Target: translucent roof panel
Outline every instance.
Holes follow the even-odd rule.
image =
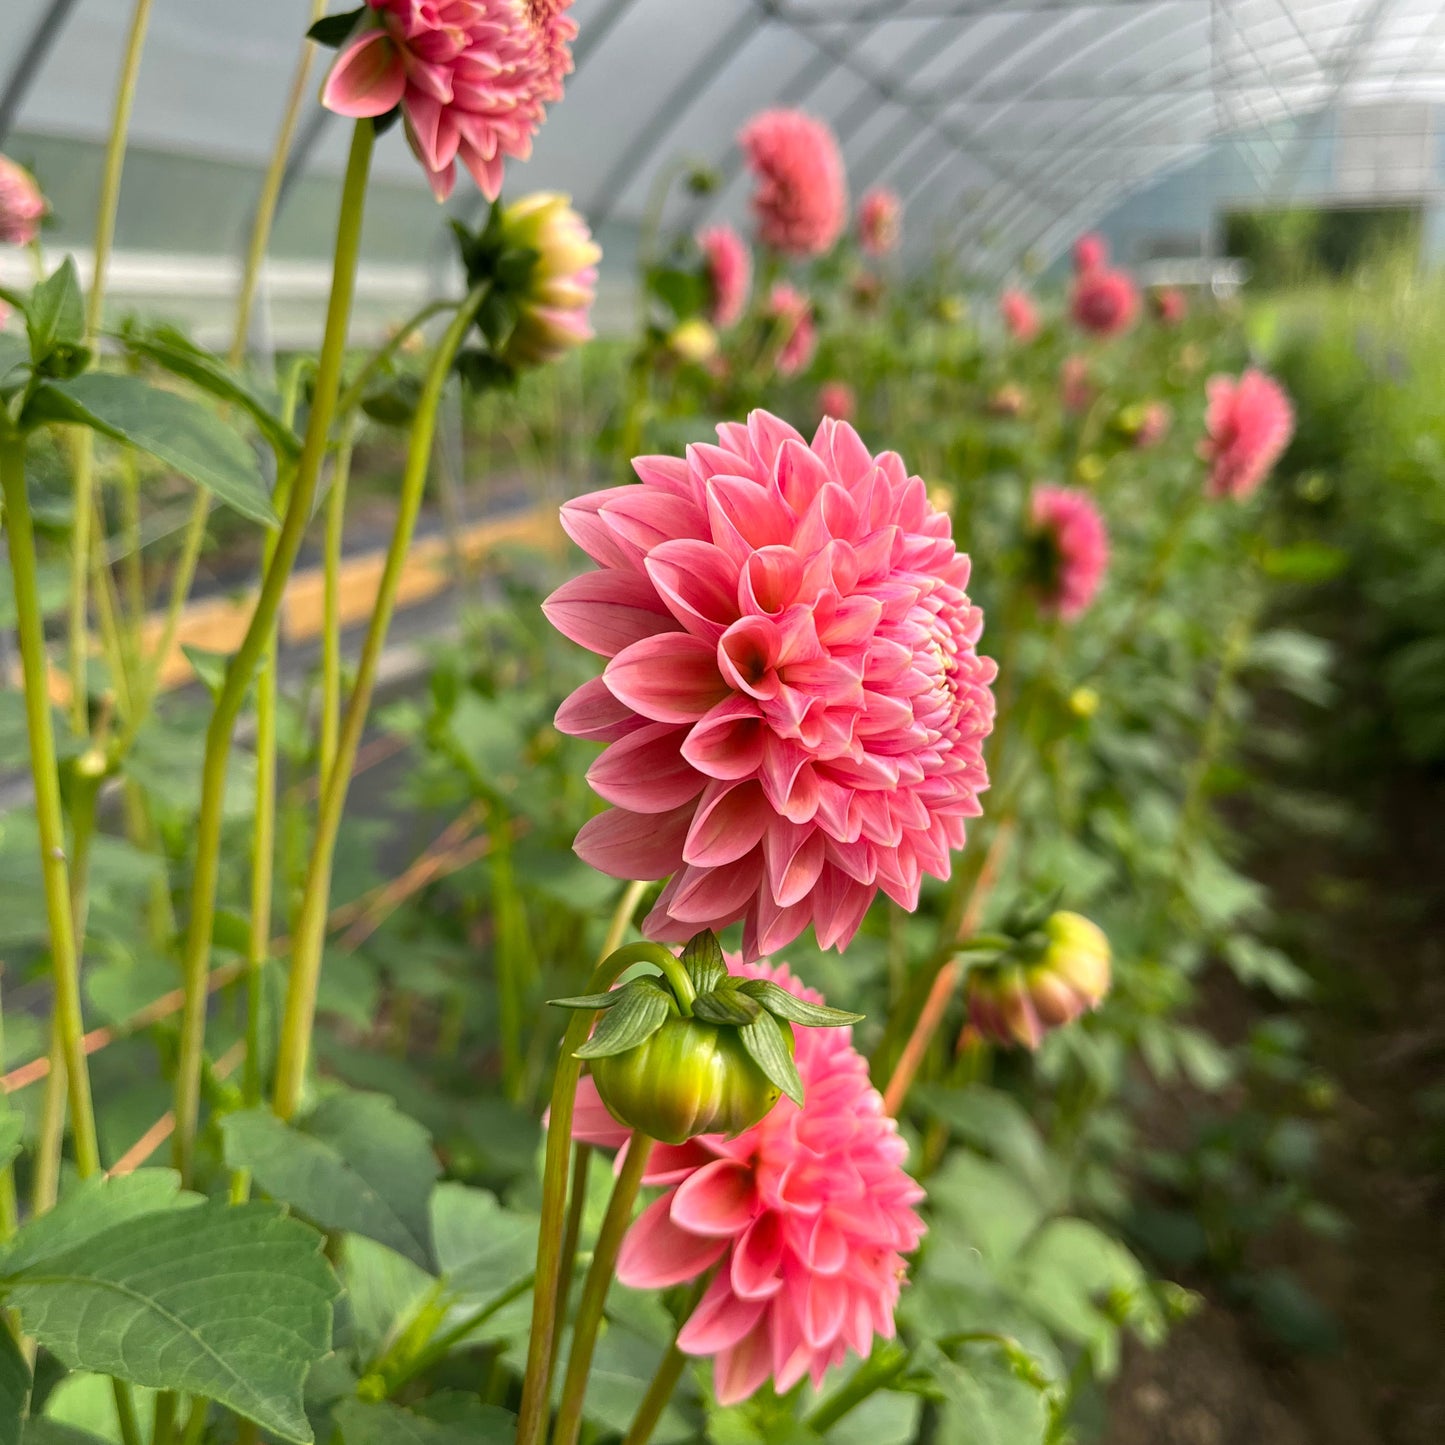
[[[1252,183],[1265,193],[1294,185],[1320,116],[1347,107],[1418,101],[1445,104],[1445,0],[760,0],[577,0],[577,70],[526,166],[515,166],[510,185],[565,189],[596,222],[637,227],[682,159],[712,165],[723,183],[703,201],[673,188],[664,218],[683,225],[721,216],[745,222],[747,189],[733,137],[748,115],[769,105],[798,105],[827,119],[840,135],[854,191],[886,183],[904,195],[915,255],[945,238],[978,266],[1006,267],[1026,248],[1055,252],[1072,232],[1158,178],[1191,163],[1219,138],[1233,138]],[[131,130],[137,147],[258,167],[268,152],[309,6],[301,0],[156,0]],[[133,0],[5,0],[7,36],[19,38],[0,57],[0,117],[27,134],[97,141],[106,133],[114,74]],[[304,162],[314,174],[335,174],[343,163],[344,127],[313,114]],[[385,138],[376,163],[384,181],[423,193],[422,181],[399,132]],[[53,29],[32,64],[23,47]],[[475,193],[456,199],[456,209],[476,209]]]

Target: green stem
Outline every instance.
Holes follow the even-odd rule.
[[[631,1222],[633,1210],[654,1141],[640,1131],[633,1130],[599,1233],[573,1325],[571,1348],[553,1438],[553,1445],[577,1445],[592,1357],[603,1314],[607,1293],[614,1279],[616,1263],[624,1235]]]
[[[121,66],[103,167],[94,240],[93,269],[86,310],[86,336],[92,339],[100,328],[104,306],[106,279],[114,237],[130,118],[151,7],[151,0],[136,0]],[[86,428],[77,436],[74,455],[73,518],[69,621],[70,701],[72,726],[77,733],[85,732],[87,721],[87,588],[91,544],[90,524],[94,482],[94,433]]]
[[[0,1243],[7,1242],[13,1236],[18,1225],[18,1205],[12,1158],[0,1170]],[[5,1065],[3,1022],[3,1010],[0,1010],[0,1069]],[[3,966],[0,966],[0,975],[3,975]]]
[[[322,692],[318,763],[319,785],[323,792],[329,784],[335,760],[340,725],[342,678],[339,608],[339,587],[344,535],[344,516],[356,426],[352,416],[344,415],[343,428],[333,469],[332,484],[327,497],[324,550],[322,655]]]
[[[576,1091],[582,1068],[574,1053],[587,1039],[594,1014],[584,1009],[572,1013],[564,1033],[554,1079],[546,1141],[536,1269],[534,1273],[533,1312],[515,1445],[539,1445],[544,1433],[558,1319],[557,1302],[563,1259],[564,1217],[567,1206],[568,1169]],[[589,981],[586,992],[604,992],[628,966],[637,961],[626,948],[607,947],[622,936],[647,885],[633,882],[625,891],[614,914],[601,957]]]
[[[143,1437],[133,1396],[129,1386],[123,1381],[112,1379],[112,1385],[118,1425],[123,1445],[143,1445]]]
[[[910,1359],[909,1352],[900,1345],[879,1343],[846,1383],[831,1395],[809,1415],[806,1422],[809,1430],[821,1438],[849,1413],[879,1390],[888,1386],[904,1372]],[[634,1445],[630,1438],[625,1445]]]
[[[580,1142],[575,1144],[570,1196],[554,1305],[555,1318],[565,1318],[572,1284],[582,1221],[586,1206],[587,1181],[592,1153],[591,1146]],[[554,1336],[550,1368],[555,1371],[561,1336],[559,1331]]]
[[[439,400],[453,360],[486,294],[486,283],[473,289],[457,311],[435,353],[418,404],[394,530],[357,669],[356,680],[340,730],[337,756],[322,797],[294,938],[289,985],[277,1061],[274,1101],[277,1115],[289,1120],[299,1103],[307,1065],[323,949],[334,851],[355,760],[364,728],[380,660],[423,495],[429,466]]]
[[[518,1282],[449,1329],[437,1335],[429,1344],[393,1373],[385,1373],[388,1395],[394,1395],[406,1384],[436,1364],[506,1306],[531,1290],[532,1282],[530,1277]]]
[[[0,487],[3,493],[9,537],[17,623],[23,670],[25,706],[55,990],[55,1018],[67,1075],[77,1165],[83,1178],[99,1171],[100,1161],[88,1072],[82,1044],[83,1025],[80,998],[79,965],[59,780],[48,687],[49,679],[39,598],[34,532],[25,478],[25,445],[20,438],[0,440]]]
[[[686,1364],[687,1358],[678,1348],[674,1339],[663,1356],[623,1440],[622,1445],[648,1445],[665,1409],[671,1400]]]
[[[352,416],[359,407],[371,380],[396,354],[406,341],[432,317],[448,309],[452,303],[445,300],[434,300],[426,303],[400,326],[368,359],[340,397],[336,414],[344,419]]]
[[[679,960],[669,950],[663,949],[656,957],[656,961],[676,997],[680,1013],[684,1017],[692,1017],[692,1005],[696,997],[696,991],[689,976]]]
[[[211,938],[215,912],[225,783],[233,730],[253,674],[268,639],[310,518],[322,464],[328,447],[331,420],[339,386],[356,275],[368,175],[375,136],[373,122],[362,119],[354,128],[338,221],[332,288],[309,422],[287,509],[245,638],[230,663],[206,735],[191,910],[183,958],[184,1003],[176,1078],[174,1161],[186,1183],[192,1175],[199,1104]]]
[[[46,1079],[37,1131],[36,1153],[31,1184],[31,1214],[37,1216],[49,1210],[57,1201],[63,1147],[67,1096],[67,1081],[63,1040],[59,1030],[52,1028]]]

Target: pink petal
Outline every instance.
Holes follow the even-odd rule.
[[[741,1299],[734,1294],[724,1271],[715,1277],[678,1336],[678,1348],[685,1353],[703,1356],[716,1354],[735,1345],[755,1327],[766,1308],[766,1301]]]
[[[674,1192],[670,1217],[676,1224],[695,1234],[732,1238],[750,1222],[757,1206],[756,1192],[751,1169],[729,1160],[720,1159],[695,1172]]]
[[[830,1345],[843,1326],[848,1304],[848,1288],[843,1281],[835,1277],[815,1275],[809,1281],[803,1321],[804,1337],[816,1350]]]
[[[401,102],[406,86],[405,64],[402,52],[384,29],[370,29],[351,42],[337,57],[323,87],[322,104],[334,113],[353,118],[376,117],[387,114]]]
[[[767,1333],[761,1323],[737,1344],[715,1356],[714,1383],[718,1403],[723,1406],[733,1405],[747,1399],[757,1391],[767,1379],[771,1368],[771,1354]]]
[[[645,562],[647,572],[666,606],[687,630],[709,642],[715,643],[729,624],[737,619],[737,566],[723,551],[710,543],[689,539],[680,539],[662,543],[649,554]]]
[[[680,878],[678,889],[670,905],[670,912],[675,919],[707,926],[720,919],[736,917],[757,889],[762,873],[762,850],[756,850],[735,863],[718,868],[686,867]]]
[[[623,1284],[636,1289],[663,1289],[693,1278],[721,1258],[727,1250],[728,1241],[694,1235],[679,1228],[669,1217],[672,1195],[666,1193],[647,1207],[630,1228],[619,1253],[616,1276]]]
[[[590,679],[571,694],[559,707],[554,723],[559,731],[569,735],[597,741],[614,741],[641,726],[641,721],[628,705],[615,698],[601,677]]]
[[[769,830],[763,841],[767,863],[770,889],[779,906],[785,908],[802,901],[813,889],[822,871],[826,854],[826,837],[817,827],[791,827],[781,822]]]
[[[780,1217],[770,1210],[755,1220],[740,1237],[734,1249],[728,1272],[732,1289],[741,1297],[753,1299],[767,1299],[782,1289],[783,1240]]]
[[[693,813],[692,805],[685,805],[669,814],[640,814],[612,807],[584,824],[574,842],[574,851],[591,866],[615,878],[653,880],[666,877],[682,866],[682,848]]]
[[[634,812],[652,814],[665,813],[677,808],[700,793],[707,780],[682,757],[679,747],[685,735],[684,729],[663,723],[647,724],[610,745],[592,765],[587,774],[588,783],[603,799]]]
[[[645,717],[668,723],[694,723],[731,694],[718,671],[715,648],[686,632],[655,634],[629,646],[613,658],[605,670],[606,683],[612,694]]]
[[[714,781],[709,783],[699,804],[683,850],[685,862],[700,867],[714,867],[733,863],[748,853],[763,839],[769,824],[776,816],[756,782],[749,780],[739,783]]]
[[[544,612],[554,627],[573,642],[609,658],[634,643],[655,634],[680,630],[651,585],[641,575],[612,570],[585,573],[562,584],[542,604]]]
[[[731,697],[717,705],[693,727],[682,747],[682,755],[696,768],[714,779],[734,780],[754,775],[763,761],[766,729],[755,702],[745,697]]]

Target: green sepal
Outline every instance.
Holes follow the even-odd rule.
[[[729,975],[720,944],[712,930],[705,930],[692,937],[681,951],[680,960],[695,988],[699,994],[712,993]]]
[[[340,47],[350,36],[368,8],[363,5],[352,11],[326,16],[315,22],[307,31],[307,38],[322,46],[335,49]]]
[[[34,286],[25,313],[32,360],[37,367],[43,367],[57,350],[63,357],[82,345],[85,333],[84,301],[73,256],[67,256],[54,273]],[[65,376],[75,374],[67,368],[63,368]]]
[[[618,991],[619,1001],[604,1013],[591,1038],[576,1051],[574,1057],[581,1059],[602,1058],[632,1050],[652,1036],[671,1015],[677,1013],[677,1004],[670,991],[654,978],[640,978]]]
[[[744,1048],[767,1078],[800,1107],[804,1099],[802,1082],[788,1046],[788,1038],[784,1031],[785,1026],[769,1013],[763,1011],[755,1021],[738,1029],[738,1037]]]
[[[554,999],[548,1001],[550,1006],[578,1010],[604,1010],[612,1008],[620,1001],[625,990],[611,990],[603,993]]]
[[[862,1021],[863,1015],[814,1004],[800,998],[770,980],[754,979],[738,985],[738,992],[754,1000],[775,1018],[810,1027],[841,1027]]]
[[[721,1026],[739,1028],[755,1022],[763,1011],[761,1004],[734,988],[723,987],[713,992],[698,994],[692,1004],[693,1015],[702,1021]]]

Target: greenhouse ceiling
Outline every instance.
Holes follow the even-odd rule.
[[[1445,2],[1435,0],[996,0],[577,0],[576,73],[515,183],[567,190],[597,224],[641,221],[659,177],[680,160],[705,161],[724,183],[702,200],[674,191],[668,219],[687,224],[745,210],[734,135],[746,116],[772,103],[799,106],[827,118],[840,135],[855,192],[881,181],[902,194],[915,249],[954,242],[968,259],[1006,265],[1027,249],[1048,256],[1125,196],[1226,138],[1247,149],[1251,173],[1261,193],[1288,196],[1309,166],[1312,133],[1341,105],[1445,100]],[[137,146],[258,165],[269,148],[309,7],[300,0],[157,0],[131,133]],[[108,124],[112,75],[131,0],[5,0],[11,59],[0,63],[0,127],[85,140],[102,137]],[[317,107],[303,133],[302,166],[323,173],[340,170],[344,137]],[[398,184],[421,184],[399,136],[392,136],[379,165]],[[459,194],[454,206],[475,206],[475,194]]]

